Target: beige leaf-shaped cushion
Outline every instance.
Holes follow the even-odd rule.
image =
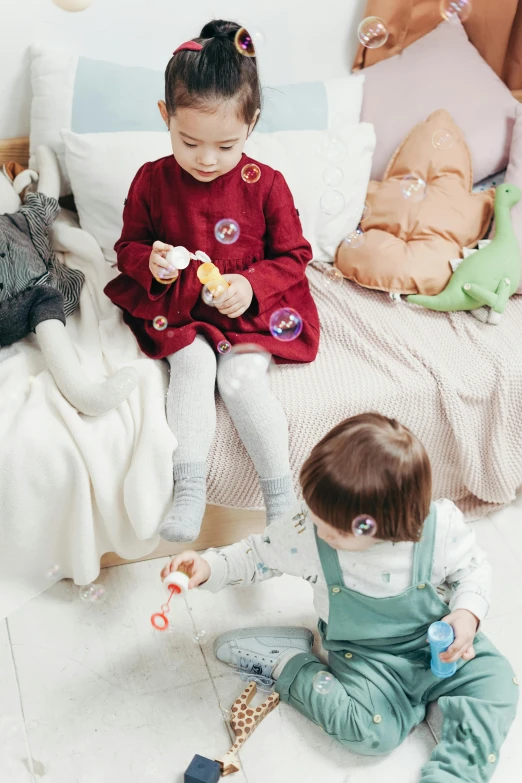
[[[370,181],[367,198],[370,214],[361,224],[366,239],[360,247],[352,247],[344,240],[338,248],[335,263],[345,277],[365,287],[404,294],[418,293],[433,295],[444,289],[452,273],[450,259],[459,258],[463,247],[472,246],[486,234],[492,216],[494,189],[476,193],[471,192],[473,179],[470,153],[462,133],[446,110],[437,110],[426,121],[415,126],[394,154],[385,172],[382,182]],[[415,193],[407,199],[403,193],[408,191],[403,178],[413,173],[426,182],[425,197],[419,201]],[[438,141],[442,134],[442,148],[435,146]]]

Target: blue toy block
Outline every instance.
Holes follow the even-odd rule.
[[[196,754],[192,760],[184,775],[184,783],[218,783],[221,775],[221,767],[219,763]]]
[[[454,634],[453,629],[449,624],[442,621],[439,621],[431,624],[428,630],[428,640],[430,644],[431,654],[431,670],[435,676],[442,679],[450,677],[455,674],[457,667],[457,662],[449,663],[440,660],[439,654],[446,651],[450,646],[454,639]]]

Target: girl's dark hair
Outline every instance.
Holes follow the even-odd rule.
[[[192,39],[204,46],[201,51],[181,50],[170,59],[165,72],[165,102],[169,116],[174,114],[178,108],[195,108],[212,111],[218,101],[235,99],[238,103],[238,114],[245,123],[250,125],[254,119],[256,111],[261,105],[261,92],[255,57],[248,57],[239,52],[235,44],[236,33],[242,28],[237,23],[223,20],[214,20],[204,26],[198,38]]]
[[[300,473],[300,480],[305,501],[310,509],[318,518],[341,531],[350,532],[353,518],[364,513],[371,516],[377,521],[377,538],[390,541],[419,541],[424,521],[429,513],[432,487],[431,468],[428,456],[422,444],[412,432],[396,421],[375,413],[366,413],[346,419],[334,428],[313,448]]]

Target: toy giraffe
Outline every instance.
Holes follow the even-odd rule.
[[[231,709],[232,713],[230,724],[237,738],[231,749],[225,754],[215,760],[220,764],[223,776],[239,771],[240,765],[237,753],[242,745],[258,725],[279,703],[279,694],[275,692],[271,693],[269,697],[257,707],[248,707],[258,688],[255,682],[250,682],[248,686],[233,704]]]

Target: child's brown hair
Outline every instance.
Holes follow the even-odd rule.
[[[362,513],[371,516],[377,521],[377,538],[391,541],[419,541],[424,521],[429,513],[432,485],[430,461],[424,447],[412,432],[395,420],[376,413],[365,413],[346,419],[331,430],[314,448],[302,467],[300,478],[304,499],[310,509],[318,518],[341,531],[350,532],[353,519]]]

